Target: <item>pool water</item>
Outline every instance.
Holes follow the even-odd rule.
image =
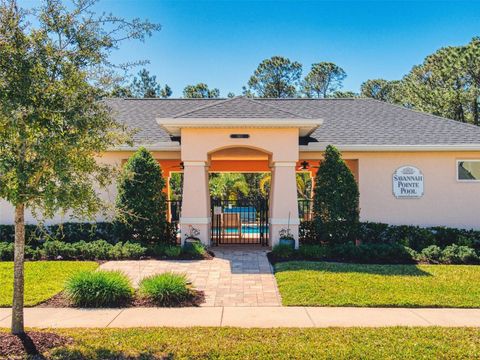
[[[268,231],[268,225],[261,226],[257,225],[242,225],[242,233],[245,234],[254,234],[267,233]],[[226,228],[224,233],[230,234],[234,234],[238,233],[238,228]],[[217,229],[214,229],[214,232],[217,231]],[[221,230],[219,229],[218,229],[219,232]]]

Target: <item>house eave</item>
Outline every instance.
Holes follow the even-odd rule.
[[[461,152],[472,151],[480,151],[480,144],[449,144],[417,145],[381,145],[359,144],[351,145],[345,144],[347,145],[335,145],[340,151],[359,152],[446,152],[457,151]],[[302,152],[312,152],[325,151],[327,145],[323,144],[317,144],[313,143],[313,144],[299,146],[299,150]]]
[[[317,128],[323,124],[323,119],[297,119],[299,118],[283,119],[253,118],[167,118],[157,118],[156,121],[161,126],[172,136],[180,136],[182,128],[298,128],[300,136],[308,136],[314,132]]]

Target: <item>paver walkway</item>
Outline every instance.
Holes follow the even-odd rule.
[[[245,247],[233,246],[218,247],[213,249],[216,257],[212,260],[194,260],[190,261],[180,260],[152,260],[130,261],[113,261],[102,264],[100,268],[106,270],[121,270],[129,276],[135,285],[144,277],[168,271],[185,273],[196,289],[204,291],[205,295],[205,303],[201,306],[281,306],[281,301],[275,278],[271,267],[266,256],[267,250],[261,247],[256,248],[251,246]]]
[[[85,327],[102,328],[109,327],[118,328],[141,327],[190,327],[194,326],[225,327],[261,327],[265,328],[278,327],[295,327],[299,328],[312,327],[372,327],[407,326],[480,327],[480,309],[439,309],[379,308],[280,307],[208,307],[100,309],[44,308],[25,308],[25,325],[29,327],[42,328],[80,328]],[[0,308],[0,328],[8,328],[11,323],[11,309],[5,308]]]

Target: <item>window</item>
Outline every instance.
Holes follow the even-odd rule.
[[[457,160],[457,181],[480,181],[480,159],[478,160]]]

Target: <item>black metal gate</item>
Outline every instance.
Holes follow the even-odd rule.
[[[211,216],[212,220],[211,233],[212,245],[227,244],[259,244],[264,246],[268,246],[269,229],[268,212],[268,199],[261,199],[252,201],[248,200],[219,200],[211,199]]]

